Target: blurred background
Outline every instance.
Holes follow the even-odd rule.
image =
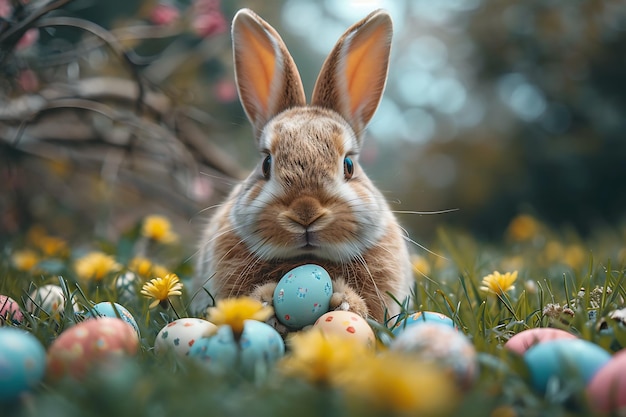
[[[583,235],[625,224],[626,191],[626,3],[619,0],[276,0],[268,1],[170,0],[152,1],[130,0],[0,1],[0,236],[9,237],[40,223],[59,234],[111,237],[149,212],[168,215],[192,246],[206,217],[238,178],[244,177],[257,160],[250,127],[238,101],[233,78],[229,23],[240,7],[253,8],[280,32],[298,64],[308,95],[326,55],[345,29],[377,7],[387,8],[394,20],[395,33],[387,91],[368,131],[360,162],[396,210],[441,214],[398,214],[414,239],[426,244],[443,225],[462,228],[485,240],[501,239],[510,221],[520,214],[529,214],[554,227],[570,229]]]

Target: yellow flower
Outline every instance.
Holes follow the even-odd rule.
[[[280,362],[279,369],[286,375],[306,380],[311,383],[321,385],[336,385],[346,378],[346,374],[350,372],[357,372],[354,368],[368,362],[374,355],[371,349],[367,349],[362,343],[338,335],[325,333],[313,328],[313,329],[295,334],[289,340],[291,353]]]
[[[89,253],[83,257],[76,260],[74,265],[77,275],[84,280],[90,280],[101,281],[106,276],[111,273],[119,271],[121,269],[121,265],[116,262],[113,256],[97,251]]]
[[[141,232],[143,236],[161,243],[172,243],[178,240],[178,235],[171,231],[171,224],[166,217],[158,215],[152,215],[146,217],[143,222]]]
[[[503,295],[504,293],[514,289],[515,288],[513,284],[516,280],[518,275],[518,271],[510,272],[503,274],[497,271],[492,272],[494,273],[488,275],[483,278],[482,283],[480,290],[490,293],[498,295]]]
[[[412,255],[411,258],[412,267],[414,275],[420,277],[428,277],[431,271],[431,268],[429,263],[425,257],[418,255]]]
[[[208,309],[208,320],[217,325],[230,325],[235,336],[240,335],[243,331],[245,320],[249,320],[266,321],[273,313],[273,307],[264,306],[261,302],[249,297],[241,297],[237,298],[223,299],[217,302],[216,306]]]
[[[425,415],[447,415],[455,406],[459,398],[454,380],[450,375],[434,364],[417,360],[413,357],[402,356],[396,352],[388,352],[372,357],[355,365],[342,381],[342,386],[352,401],[353,406],[357,407],[356,411],[370,411],[372,407],[390,414]]]
[[[31,250],[26,249],[17,251],[12,254],[12,262],[15,267],[19,270],[24,271],[31,271],[39,261],[39,258],[35,252]]]
[[[153,263],[149,259],[142,257],[135,257],[129,262],[128,269],[135,273],[144,278],[158,277],[167,275],[169,272],[167,268],[161,265]]]
[[[154,298],[153,302],[149,306],[149,308],[155,308],[158,304],[166,302],[170,296],[178,296],[182,295],[182,291],[183,285],[176,274],[168,274],[163,278],[155,278],[144,284],[141,291],[141,294],[149,298]]]
[[[540,224],[536,219],[529,215],[523,215],[519,215],[513,219],[509,225],[507,230],[507,234],[512,240],[517,241],[527,241],[535,237],[539,233],[540,229]]]
[[[575,245],[569,245],[565,250],[563,262],[572,269],[576,269],[581,267],[588,259],[588,255],[584,249],[579,245],[573,244]]]

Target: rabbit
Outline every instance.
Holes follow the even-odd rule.
[[[392,34],[392,20],[384,10],[376,10],[348,29],[338,41],[324,63],[313,90],[311,104],[307,105],[302,82],[294,61],[276,30],[251,10],[242,8],[233,18],[232,31],[235,74],[239,96],[248,119],[252,125],[260,156],[258,165],[248,177],[235,187],[225,202],[217,208],[202,235],[194,284],[198,290],[192,303],[201,311],[211,303],[210,297],[202,286],[216,299],[248,295],[271,306],[275,287],[283,274],[298,266],[311,263],[324,267],[333,279],[333,292],[330,303],[331,309],[349,310],[379,322],[400,312],[400,304],[410,296],[413,280],[409,253],[404,233],[381,193],[368,178],[358,162],[364,130],[378,106],[386,83]]]

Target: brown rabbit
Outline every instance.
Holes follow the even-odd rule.
[[[334,294],[331,299],[331,308],[347,310],[382,321],[386,308],[391,316],[399,311],[399,306],[388,294],[403,302],[409,296],[412,280],[411,266],[403,232],[380,192],[371,182],[358,164],[364,129],[376,110],[386,83],[393,23],[386,12],[377,10],[347,30],[337,43],[325,62],[314,88],[311,105],[307,105],[299,73],[282,39],[274,29],[251,10],[241,9],[234,18],[232,30],[235,70],[239,95],[246,113],[253,126],[256,140],[261,156],[257,168],[233,190],[226,202],[218,208],[204,232],[200,249],[196,287],[205,286],[216,299],[247,294],[270,304],[278,280],[290,269],[310,262],[326,268],[333,279]],[[194,300],[196,309],[206,308],[211,300],[202,289]]]

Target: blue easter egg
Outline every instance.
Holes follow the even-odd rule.
[[[425,311],[418,311],[407,315],[406,318],[399,320],[392,329],[392,333],[397,336],[398,335],[407,328],[414,325],[418,325],[423,323],[440,324],[454,328],[456,327],[452,319],[445,315],[437,312]]]
[[[132,326],[136,333],[139,339],[141,338],[139,328],[133,316],[126,308],[121,305],[117,303],[106,302],[102,302],[97,304],[92,307],[92,311],[94,312],[96,317],[103,317],[120,318],[128,324]],[[95,317],[90,310],[86,314],[87,317]]]
[[[36,386],[42,379],[44,375],[46,363],[46,354],[44,348],[36,337],[29,333],[19,329],[7,327],[0,327],[0,401],[6,401],[15,399],[22,393]]]
[[[204,362],[208,368],[219,373],[227,373],[238,366],[238,354],[240,354],[239,365],[243,373],[249,375],[254,375],[257,369],[263,368],[266,370],[285,354],[284,341],[278,332],[272,327],[265,323],[253,320],[247,320],[240,338],[238,347],[230,326],[221,326],[215,335],[197,340],[191,348],[188,356],[197,358]]]
[[[609,353],[594,343],[580,339],[559,339],[537,344],[526,351],[523,358],[529,369],[533,387],[540,392],[545,392],[550,380],[556,378],[563,381],[573,378],[581,378],[584,385],[588,383],[599,369],[605,365],[612,357]]]
[[[311,264],[306,264],[293,269],[284,275],[278,283],[273,294],[273,301],[276,317],[280,322],[291,329],[296,330],[315,323],[318,318],[329,311],[331,298],[333,291],[331,277],[325,269],[317,265]]]

